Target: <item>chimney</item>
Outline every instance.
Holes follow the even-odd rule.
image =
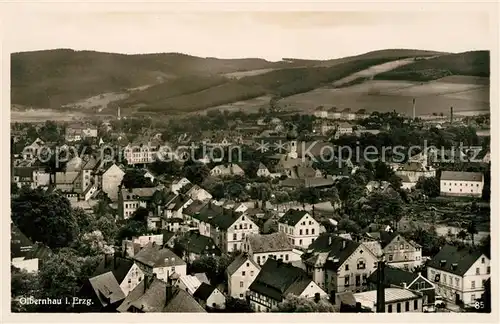
[[[407,289],[407,285],[406,282],[403,282],[402,285],[403,289]]]
[[[145,274],[144,281],[144,293],[148,290],[151,279],[151,276],[149,274]]]
[[[385,289],[384,285],[385,267],[385,262],[383,261],[379,261],[378,263],[377,278],[377,291],[376,312],[379,313],[384,313],[385,311]]]
[[[109,265],[108,254],[105,254],[104,257],[104,266],[105,268]]]
[[[336,301],[336,293],[335,291],[331,291],[330,294],[330,303],[334,305],[335,305]]]
[[[416,100],[417,99],[413,98],[413,113],[412,115],[413,121],[416,117]]]
[[[453,123],[453,107],[450,107],[450,123]]]
[[[345,249],[346,247],[346,240],[344,240],[346,239],[342,240],[342,249]]]
[[[443,267],[446,265],[446,260],[440,260],[440,266]]]
[[[167,284],[166,287],[166,295],[165,304],[167,305],[170,300],[172,299],[173,295],[173,288],[171,284]]]
[[[332,243],[332,238],[333,237],[329,236],[328,245],[331,245]]]

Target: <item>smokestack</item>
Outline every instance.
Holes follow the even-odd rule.
[[[416,100],[417,99],[413,98],[413,111],[412,118],[415,119],[416,117]]]
[[[117,267],[117,260],[118,252],[116,252],[114,253],[113,264],[113,268],[116,269]]]
[[[450,107],[450,123],[453,123],[453,107]]]
[[[171,284],[167,284],[166,287],[166,298],[165,300],[167,305],[168,303],[172,298],[173,296],[173,289]]]
[[[385,291],[384,286],[385,266],[385,262],[383,261],[379,261],[378,263],[377,280],[377,291],[376,312],[379,313],[384,313],[385,311]]]

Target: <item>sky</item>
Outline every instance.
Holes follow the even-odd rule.
[[[26,51],[59,48],[71,48],[77,50],[91,50],[132,54],[139,53],[177,52],[206,57],[232,58],[255,57],[276,61],[282,58],[327,59],[359,54],[374,50],[393,48],[422,49],[450,52],[491,49],[491,39],[488,14],[479,12],[343,12],[219,12],[194,13],[130,13],[124,12],[88,13],[84,12],[35,14],[31,13],[19,13],[7,21],[9,29],[15,31],[3,34],[10,52]]]

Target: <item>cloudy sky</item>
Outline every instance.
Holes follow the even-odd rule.
[[[179,52],[200,56],[207,56],[224,58],[259,57],[271,60],[278,60],[284,57],[319,59],[335,58],[388,48],[407,48],[457,52],[491,48],[491,38],[488,14],[479,12],[359,12],[248,12],[162,13],[99,13],[73,12],[37,14],[29,13],[20,13],[10,17],[8,21],[9,32],[4,35],[10,52],[58,48],[128,53]]]

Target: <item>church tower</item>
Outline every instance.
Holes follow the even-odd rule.
[[[294,125],[293,129],[288,132],[286,138],[287,136],[287,140],[289,140],[289,150],[288,157],[293,158],[298,158],[297,145],[298,145],[297,141],[298,135],[296,129],[296,128]]]

